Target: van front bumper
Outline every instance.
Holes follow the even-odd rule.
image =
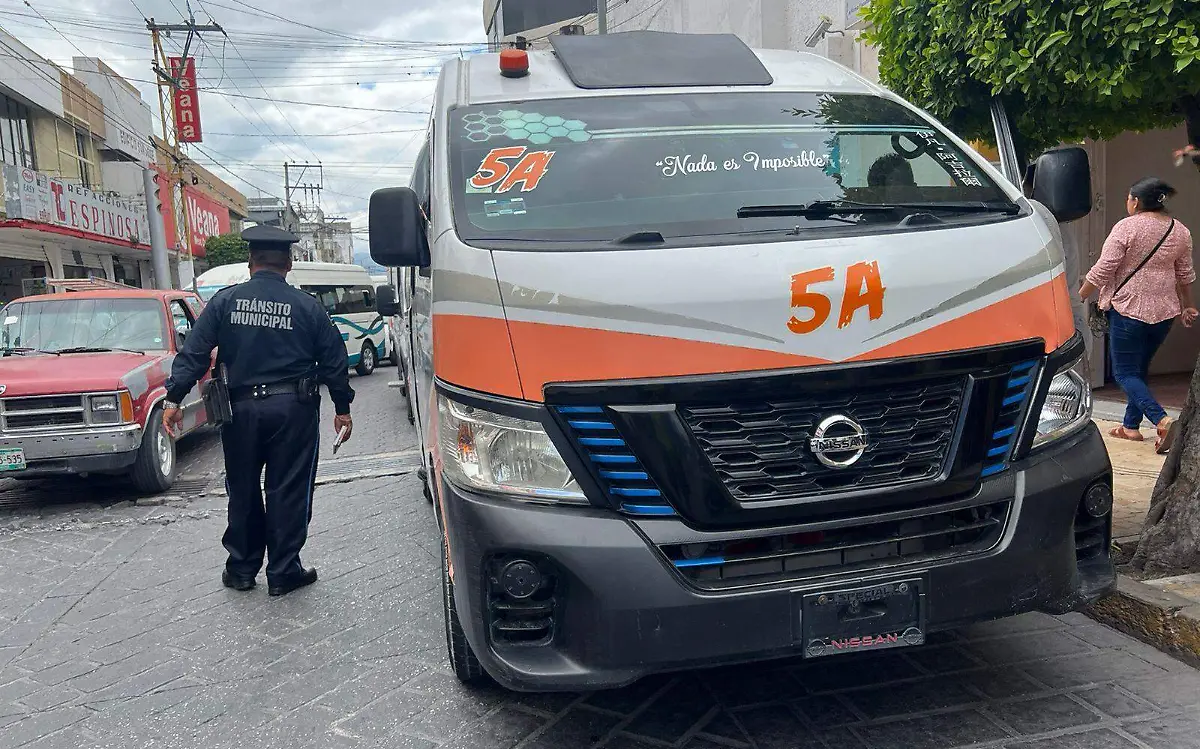
[[[925,632],[934,632],[1032,611],[1064,613],[1099,598],[1115,585],[1115,573],[1107,552],[1112,518],[1104,518],[1104,552],[1086,561],[1077,561],[1075,532],[1084,493],[1096,482],[1111,482],[1111,464],[1097,428],[1090,424],[1085,430],[985,481],[979,492],[1013,500],[1003,537],[990,551],[923,565],[897,565],[755,589],[715,592],[693,588],[648,539],[637,523],[679,523],[674,518],[634,521],[605,510],[547,507],[481,497],[440,482],[454,577],[457,611],[468,640],[487,672],[506,688],[527,691],[576,690],[619,687],[656,672],[803,655],[800,604],[804,594],[920,578],[925,598]],[[545,644],[499,644],[492,636],[488,598],[496,557],[540,559],[557,577],[553,637]]]
[[[108,428],[91,428],[83,430],[18,434],[0,434],[0,448],[21,448],[28,466],[25,470],[6,473],[11,477],[74,475],[86,473],[119,473],[134,465],[142,439],[142,428],[133,424]]]

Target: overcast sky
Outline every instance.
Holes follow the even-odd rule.
[[[326,164],[322,205],[327,215],[344,215],[365,229],[367,198],[375,188],[408,183],[408,169],[420,145],[416,132],[379,132],[420,129],[425,125],[439,62],[460,52],[458,45],[483,43],[482,0],[249,0],[192,0],[191,8],[200,24],[213,19],[228,31],[228,40],[218,33],[204,34],[205,42],[192,47],[199,62],[200,86],[243,97],[203,91],[200,100],[204,142],[189,154],[249,197],[264,194],[283,196],[283,162],[320,161]],[[149,37],[142,14],[162,23],[179,23],[187,8],[183,0],[30,0],[33,11],[20,0],[0,0],[0,25],[37,52],[69,69],[72,56],[97,56],[138,86],[157,119]],[[356,251],[366,251],[365,236],[356,236]],[[280,100],[323,103],[323,107],[292,104]],[[226,166],[234,175],[208,163],[212,158]],[[183,37],[175,35],[169,45],[182,45]],[[372,134],[355,137],[340,136],[359,132]]]

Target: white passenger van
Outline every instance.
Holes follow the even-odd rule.
[[[361,375],[371,375],[379,362],[393,356],[384,320],[376,310],[376,286],[366,269],[356,265],[309,262],[295,262],[286,280],[291,284],[309,293],[322,302],[345,341],[350,365]],[[222,288],[249,280],[248,264],[243,263],[219,266],[202,273],[195,281],[196,290],[206,302]]]
[[[553,52],[510,50],[448,61],[440,75],[427,137],[410,186],[378,190],[370,201],[370,250],[376,263],[409,271],[397,278],[403,299],[381,290],[380,314],[404,316],[425,474],[439,520],[448,656],[464,682],[490,676],[514,689],[579,691],[624,685],[649,674],[780,657],[838,660],[840,654],[923,645],[932,633],[1029,611],[1066,612],[1095,600],[1115,585],[1110,557],[1112,470],[1091,412],[1083,339],[1075,329],[1058,224],[1090,212],[1090,172],[1081,148],[1056,149],[1038,159],[1030,200],[1015,185],[1023,176],[1001,106],[992,111],[1004,167],[1000,172],[928,114],[826,58],[789,51],[753,51],[733,36],[634,32],[552,36]]]

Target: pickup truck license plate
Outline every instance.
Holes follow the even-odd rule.
[[[861,587],[840,589],[803,595],[801,621],[805,658],[812,658],[847,653],[920,645],[925,642],[924,580],[912,579]]]
[[[5,448],[0,450],[0,471],[16,471],[25,470],[27,466],[24,454],[22,448]]]

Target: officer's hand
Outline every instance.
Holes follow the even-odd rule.
[[[166,431],[171,435],[175,435],[179,426],[182,422],[183,416],[181,409],[177,408],[165,408],[163,411],[163,424]]]
[[[334,419],[334,427],[335,435],[340,434],[343,428],[347,430],[345,439],[342,441],[344,442],[350,438],[353,426],[351,416],[347,414],[348,415],[336,415]]]

